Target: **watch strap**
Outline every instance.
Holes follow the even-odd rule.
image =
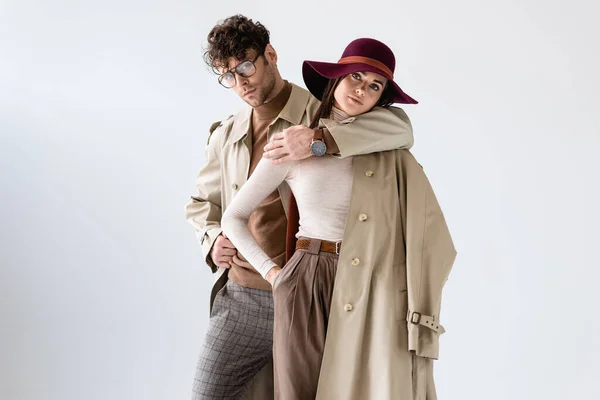
[[[323,130],[322,128],[315,128],[313,129],[314,133],[313,140],[324,141],[324,137]]]

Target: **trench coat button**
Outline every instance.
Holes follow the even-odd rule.
[[[234,183],[233,185],[232,183],[232,188],[233,190],[237,190],[238,189],[238,185]]]
[[[352,304],[345,304],[344,306],[344,310],[348,312],[353,310],[353,308]]]
[[[372,177],[374,173],[372,172],[374,171],[368,170],[365,173],[365,175],[368,177]]]
[[[358,266],[360,264],[360,260],[358,258],[354,258],[352,261],[352,265],[354,266]]]
[[[363,213],[364,214],[360,214],[359,216],[359,220],[362,222],[366,221],[367,219],[367,215]]]

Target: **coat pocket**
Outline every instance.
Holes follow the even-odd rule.
[[[407,287],[406,266],[405,262],[394,266],[393,268],[394,284],[393,282],[394,287],[396,315],[396,321],[406,320],[407,306]]]

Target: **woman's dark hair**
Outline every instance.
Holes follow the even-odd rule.
[[[311,121],[310,128],[317,128],[321,117],[326,119],[330,118],[334,100],[334,93],[339,83],[346,77],[344,76],[338,78],[329,80],[324,91],[321,101],[321,104],[315,113]],[[379,100],[375,106],[384,107],[389,107],[393,102],[393,92],[388,80]]]
[[[238,14],[219,22],[209,33],[207,39],[208,43],[204,56],[204,60],[208,66],[213,69],[227,67],[227,63],[230,58],[235,58],[239,60],[244,60],[247,56],[249,50],[254,49],[259,56],[264,53],[266,47],[270,42],[270,35],[268,30],[259,22],[254,22],[250,19],[242,15]]]

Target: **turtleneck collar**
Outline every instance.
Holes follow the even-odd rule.
[[[341,121],[346,119],[350,117],[351,116],[342,110],[333,106],[332,109],[331,113],[332,119],[334,119],[336,121]]]

